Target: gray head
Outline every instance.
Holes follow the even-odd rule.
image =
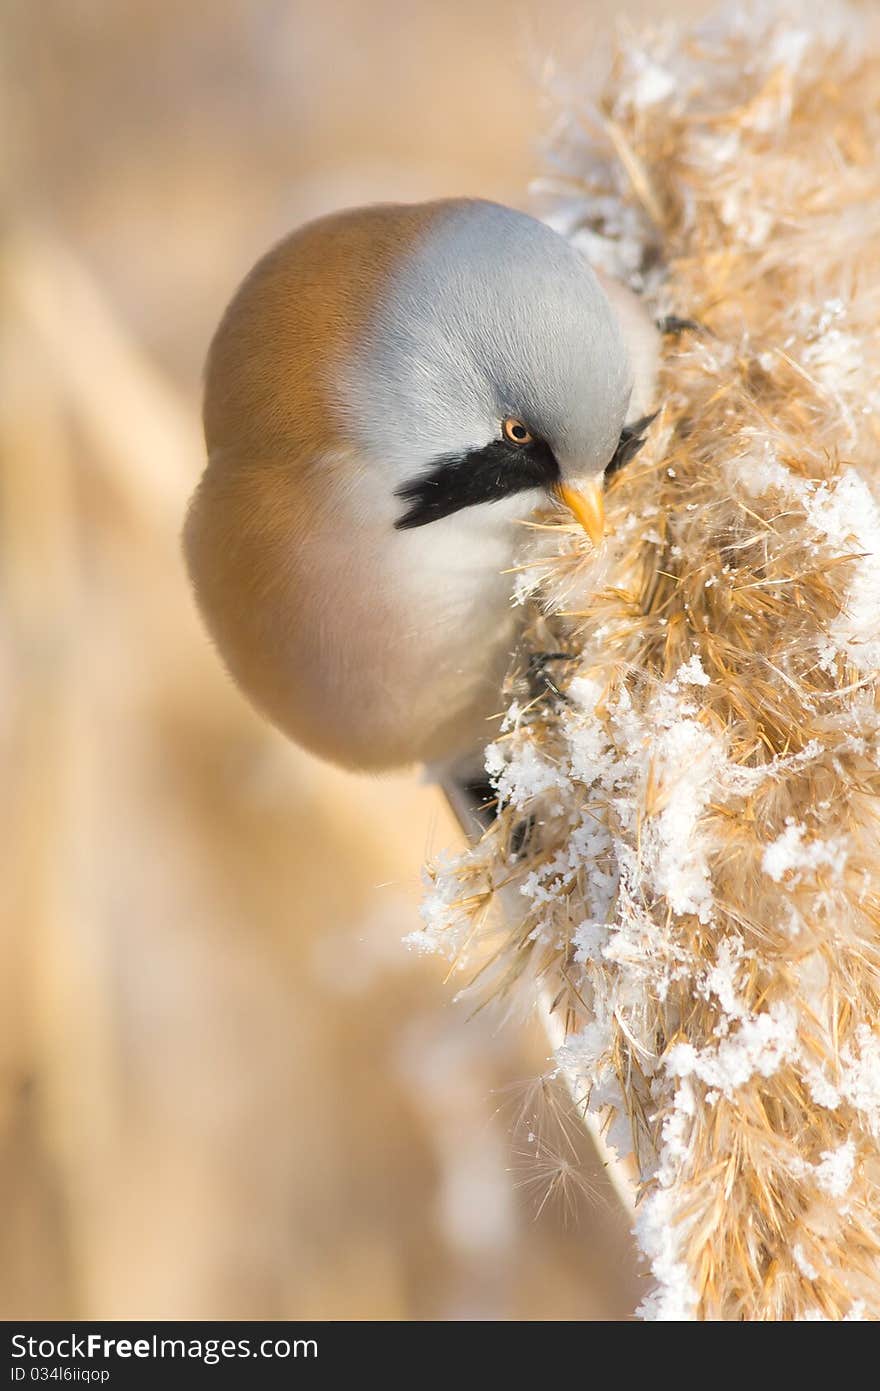
[[[536,219],[489,202],[452,199],[436,205],[436,214],[394,267],[356,354],[344,391],[349,431],[365,451],[388,471],[389,485],[402,501],[397,525],[419,526],[469,507],[520,493],[533,507],[542,488],[600,478],[619,442],[632,387],[631,368],[615,315],[589,266],[567,241]]]

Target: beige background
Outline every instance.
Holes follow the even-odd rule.
[[[439,962],[414,960],[399,941],[415,924],[421,862],[458,835],[436,795],[412,777],[362,781],[317,765],[258,722],[225,679],[192,613],[176,547],[182,508],[201,466],[197,390],[205,343],[235,282],[270,241],[302,218],[348,202],[466,192],[522,203],[549,117],[538,92],[554,49],[589,66],[615,17],[702,10],[698,3],[517,5],[509,0],[192,0],[8,0],[4,10],[4,165],[10,172],[2,246],[3,331],[0,496],[0,726],[3,938],[0,984],[0,1314],[5,1317],[624,1317],[638,1295],[622,1232],[602,1192],[580,1193],[564,1135],[537,1159],[527,1137],[535,1108],[527,1083],[545,1067],[546,1045],[535,1027],[457,1008]]]

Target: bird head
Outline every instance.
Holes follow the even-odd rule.
[[[616,316],[589,266],[564,238],[533,217],[487,202],[461,199],[433,205],[435,211],[386,272],[371,315],[352,345],[341,389],[347,432],[384,474],[386,489],[399,503],[394,525],[399,529],[420,528],[456,515],[483,527],[528,514],[551,494],[564,503],[597,542],[603,527],[602,478],[621,437],[632,386],[631,368]]]

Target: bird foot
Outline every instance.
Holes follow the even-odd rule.
[[[709,332],[705,325],[692,318],[678,316],[673,314],[661,318],[656,321],[657,328],[661,334],[668,336],[679,336],[685,332],[690,331],[701,333]]]
[[[549,692],[562,702],[567,703],[568,698],[555,679],[547,670],[548,665],[555,662],[570,663],[579,660],[573,654],[562,652],[531,653],[528,663],[528,677],[532,698],[537,699]]]
[[[631,461],[644,445],[647,430],[660,412],[656,411],[624,426],[615,452],[605,471],[605,478],[607,479],[617,473]]]

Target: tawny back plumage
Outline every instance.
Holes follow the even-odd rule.
[[[292,736],[322,751],[327,735],[326,706],[294,698],[295,674],[279,654],[288,649],[293,663],[327,667],[333,645],[313,622],[301,622],[300,599],[319,563],[314,540],[330,533],[344,545],[345,531],[334,511],[339,473],[351,467],[352,450],[346,432],[339,384],[359,338],[365,331],[389,270],[441,212],[443,203],[401,207],[385,205],[333,214],[297,230],[263,257],[245,279],[224,314],[208,354],[203,415],[208,464],[192,502],[184,532],[185,554],[200,607],[229,671],[263,712]],[[325,545],[319,561],[329,560]]]
[[[333,214],[298,229],[264,256],[247,276],[225,312],[210,348],[206,369],[203,420],[209,457],[228,455],[250,459],[277,457],[279,451],[305,457],[344,445],[345,437],[335,385],[356,343],[366,330],[390,272],[448,205],[444,201],[412,206],[381,205]]]

